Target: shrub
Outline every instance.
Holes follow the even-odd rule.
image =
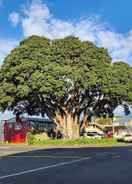
[[[35,136],[32,132],[28,132],[27,135],[27,143],[31,145],[32,144],[34,144],[35,140]]]
[[[35,141],[44,141],[50,138],[48,137],[47,133],[38,133],[40,134],[35,134]]]

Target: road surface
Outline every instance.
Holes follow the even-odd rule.
[[[45,149],[29,151],[24,153],[19,153],[6,157],[0,157],[0,184],[75,184],[121,184],[132,184],[132,146],[128,146],[129,147],[107,148],[67,148],[49,149]]]

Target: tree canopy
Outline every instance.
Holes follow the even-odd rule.
[[[92,43],[87,41],[80,41],[77,37],[70,36],[62,39],[50,40],[46,38],[37,36],[32,36],[20,42],[19,46],[12,50],[10,54],[5,59],[0,71],[0,107],[1,111],[5,111],[7,109],[16,112],[24,111],[31,115],[42,113],[42,117],[46,113],[49,117],[55,119],[56,123],[62,124],[66,124],[66,126],[70,126],[68,123],[72,124],[68,118],[76,119],[77,123],[81,127],[80,120],[80,116],[82,115],[87,119],[92,116],[113,116],[113,110],[120,104],[127,102],[132,103],[132,67],[123,62],[112,63],[112,60],[105,48],[99,48]]]

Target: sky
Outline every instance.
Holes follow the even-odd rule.
[[[70,35],[78,36],[82,40],[88,40],[94,42],[96,45],[107,48],[114,62],[122,60],[132,65],[132,14],[131,10],[132,4],[132,0],[66,0],[0,0],[0,64],[2,64],[4,57],[23,39],[34,34],[47,37],[51,39],[63,37]]]
[[[81,40],[88,40],[94,42],[98,46],[107,48],[112,58],[113,62],[118,61],[123,61],[131,65],[132,65],[132,13],[131,9],[132,5],[132,0],[0,0],[0,65],[2,64],[5,57],[12,49],[18,45],[21,40],[30,36],[34,34],[47,37],[51,39],[60,38],[70,35],[78,36]]]

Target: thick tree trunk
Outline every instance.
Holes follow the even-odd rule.
[[[88,115],[85,113],[84,112],[83,121],[81,127],[81,131],[86,128],[87,128],[89,124],[88,119]]]
[[[80,125],[77,115],[73,120],[73,139],[76,139],[80,137]]]
[[[66,122],[67,128],[66,126],[67,133],[66,138],[71,139],[72,139],[73,135],[73,122],[72,118],[70,114],[67,114],[66,117]]]
[[[61,131],[60,132],[64,135],[66,135],[66,127],[65,116],[62,116],[57,114],[55,118],[54,119],[55,122],[57,126],[57,129]]]
[[[63,135],[64,138],[67,139],[76,139],[80,137],[80,125],[79,125],[77,117],[73,118],[73,116],[69,113],[65,113],[65,115],[63,117],[59,115],[56,116],[55,121],[59,130],[60,130]]]

